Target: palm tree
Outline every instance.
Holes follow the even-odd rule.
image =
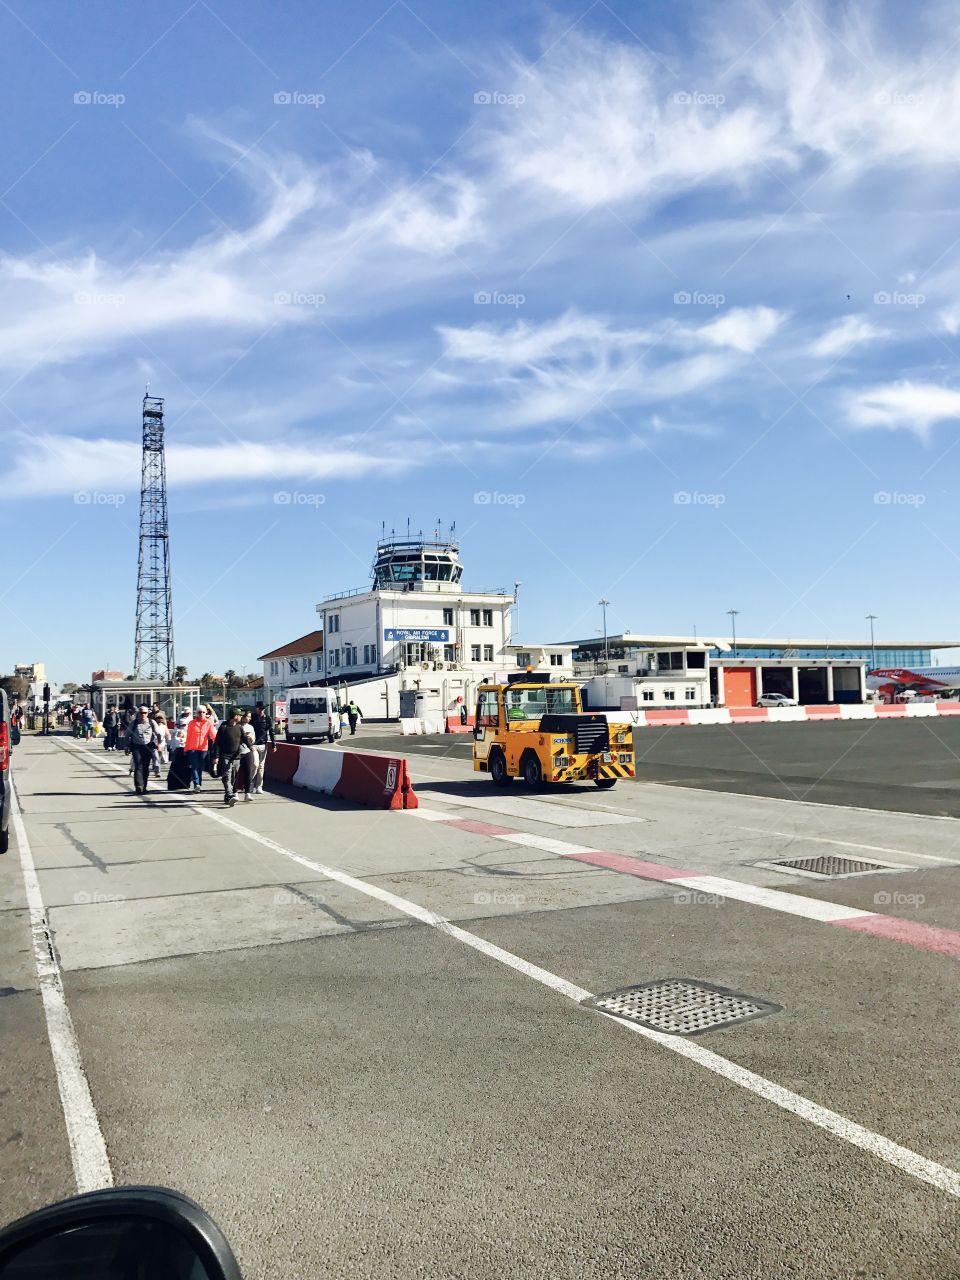
[[[229,686],[234,685],[237,681],[237,677],[236,672],[232,669],[227,669],[224,673],[223,680]]]
[[[174,669],[174,680],[175,684],[183,684],[187,678],[188,672],[186,666],[180,665]]]
[[[213,681],[213,676],[211,672],[207,671],[200,676],[198,683],[202,686],[208,685]]]

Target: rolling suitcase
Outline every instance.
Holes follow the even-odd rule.
[[[188,753],[184,750],[179,750],[172,756],[167,775],[167,789],[173,791],[189,790],[191,786],[191,773],[188,758]]]

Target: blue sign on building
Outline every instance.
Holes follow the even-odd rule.
[[[384,638],[388,641],[399,641],[415,643],[437,643],[450,642],[450,628],[433,629],[399,628],[384,628]]]

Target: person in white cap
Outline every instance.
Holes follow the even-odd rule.
[[[135,792],[140,796],[146,792],[154,756],[158,745],[158,738],[155,724],[151,721],[148,707],[141,706],[136,719],[129,727],[125,736],[125,748],[132,755]]]

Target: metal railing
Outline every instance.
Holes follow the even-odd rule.
[[[322,605],[333,600],[338,600],[354,596],[368,592],[375,588],[373,583],[365,586],[335,593],[328,595],[321,604],[316,606],[318,612],[322,611]]]

